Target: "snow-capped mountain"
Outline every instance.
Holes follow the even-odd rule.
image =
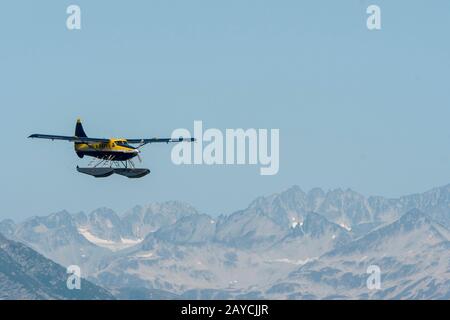
[[[266,293],[273,297],[301,298],[307,296],[314,298],[354,298],[365,299],[370,298],[393,299],[450,299],[450,233],[445,227],[417,209],[413,209],[391,224],[373,231],[361,238],[330,251],[314,261],[307,263],[291,273],[276,286],[269,288]],[[380,268],[381,274],[381,288],[377,290],[367,290],[367,270],[369,266],[376,266]]]
[[[106,257],[117,251],[132,247],[140,243],[147,234],[173,223],[180,217],[197,213],[191,206],[178,202],[168,202],[159,204],[152,204],[146,207],[137,207],[121,216],[107,208],[100,208],[88,214],[81,212],[72,214],[65,211],[54,213],[44,217],[33,217],[17,224],[10,220],[0,221],[0,231],[10,239],[21,241],[54,261],[63,265],[80,265],[88,275],[97,269],[98,264]]]
[[[221,298],[296,298],[444,298],[449,296],[449,268],[450,186],[446,186],[423,193],[394,199],[379,197],[365,197],[354,191],[337,189],[326,192],[317,188],[306,193],[296,186],[283,192],[256,199],[246,208],[231,214],[215,217],[200,213],[188,204],[171,202],[138,206],[120,216],[110,209],[102,208],[88,214],[60,212],[46,217],[35,217],[20,223],[7,220],[0,223],[0,230],[5,236],[28,244],[46,256],[64,265],[79,264],[91,279],[122,298]],[[383,286],[381,290],[371,291],[366,287],[367,269],[370,265],[378,265],[382,271]]]

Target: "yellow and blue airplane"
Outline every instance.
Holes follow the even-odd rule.
[[[81,168],[77,167],[77,171],[97,177],[107,177],[114,173],[126,176],[130,178],[138,178],[147,175],[151,171],[147,169],[136,169],[132,160],[135,156],[139,158],[140,148],[147,144],[156,143],[167,143],[194,142],[195,138],[190,138],[186,139],[181,137],[176,139],[168,138],[149,138],[127,139],[121,138],[117,139],[113,138],[95,138],[87,137],[80,119],[78,119],[76,124],[74,136],[67,136],[40,134],[32,134],[28,138],[34,138],[54,140],[60,140],[73,142],[75,151],[79,158],[86,156],[95,158],[99,160],[93,167],[87,168]],[[138,144],[138,147],[131,146],[131,144]]]

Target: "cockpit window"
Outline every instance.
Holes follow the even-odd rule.
[[[132,148],[127,142],[123,141],[119,141],[118,140],[117,145],[125,147]]]

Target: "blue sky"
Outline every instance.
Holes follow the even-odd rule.
[[[0,190],[2,194],[0,217],[18,220],[34,215],[44,215],[60,210],[78,211],[107,206],[121,212],[135,205],[174,199],[190,202],[200,210],[212,214],[228,213],[244,207],[255,197],[280,191],[296,184],[307,190],[317,186],[325,188],[351,188],[363,193],[393,197],[421,191],[450,182],[450,41],[450,1],[438,1],[432,6],[423,1],[196,1],[16,1],[3,2],[0,12],[0,92],[2,148]],[[88,136],[167,136],[176,128],[192,128],[194,120],[203,120],[205,128],[279,128],[281,142],[279,175],[260,177],[258,166],[177,167],[170,162],[170,145],[149,145],[143,150],[144,164],[152,170],[151,175],[139,180],[129,180],[119,176],[98,180],[76,173],[75,166],[85,163],[77,158],[70,143],[31,140],[25,138],[32,133],[72,134],[77,117],[82,117]],[[65,25],[66,7],[77,3],[82,9],[82,31],[68,31]],[[382,9],[382,30],[373,32],[366,29],[366,7],[377,3]]]

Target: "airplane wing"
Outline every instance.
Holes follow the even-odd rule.
[[[197,140],[194,138],[185,138],[181,137],[176,139],[168,138],[164,138],[138,139],[126,139],[128,143],[133,144],[141,144],[142,146],[147,144],[156,143],[170,143],[189,142],[193,142]]]
[[[98,138],[83,137],[69,136],[49,135],[41,134],[33,134],[28,137],[30,138],[34,138],[54,140],[59,140],[72,142],[85,143],[106,143],[110,141],[110,139]],[[176,143],[185,141],[186,142],[193,142],[196,140],[193,138],[183,138],[181,137],[176,139],[168,138],[154,138],[148,139],[144,138],[138,139],[125,139],[128,143],[133,144],[141,144],[141,146],[152,143]]]
[[[93,143],[97,142],[98,143],[102,143],[100,142],[106,143],[110,141],[109,139],[99,138],[78,137],[74,136],[67,136],[51,135],[37,134],[33,134],[28,137],[29,138],[37,138],[41,139],[58,140],[73,142],[86,143]]]

